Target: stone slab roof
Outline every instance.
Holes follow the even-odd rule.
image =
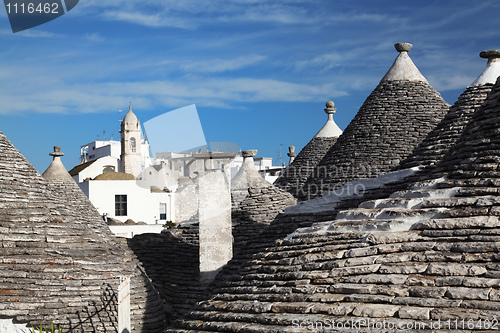
[[[273,221],[278,214],[283,213],[286,207],[296,204],[295,198],[289,193],[282,190],[263,179],[255,167],[253,158],[256,154],[258,150],[246,150],[241,152],[244,158],[243,165],[233,179],[231,185],[232,207],[231,217],[232,221],[232,234],[234,239],[233,246],[233,253],[241,252],[246,247],[248,242],[253,239]]]
[[[366,178],[373,178],[394,168],[405,158],[410,155],[413,150],[439,122],[448,110],[449,106],[442,98],[440,94],[424,80],[411,80],[403,76],[393,76],[383,79],[366,100],[354,118],[326,155],[320,162],[301,190],[303,194],[299,199],[304,200],[318,196],[327,191],[338,189],[346,182]],[[408,66],[399,66],[399,68],[411,68],[408,62]],[[400,61],[408,61],[405,56]]]
[[[213,287],[213,296],[197,305],[196,309],[166,332],[222,331],[231,332],[294,332],[307,331],[309,323],[339,323],[343,325],[362,324],[357,332],[371,332],[385,324],[384,332],[415,331],[436,331],[435,322],[457,321],[474,326],[441,327],[441,331],[489,331],[500,316],[500,199],[500,175],[498,171],[500,148],[500,80],[498,80],[484,104],[473,116],[464,133],[429,177],[418,186],[387,200],[365,202],[359,209],[340,212],[335,221],[321,223],[278,241],[226,271]]]
[[[203,297],[206,287],[199,284],[199,242],[198,238],[199,232],[198,223],[167,230],[159,234],[145,234],[137,235],[127,241],[130,247],[140,260],[147,274],[165,302],[165,310],[168,320],[172,321],[186,314]]]
[[[314,171],[318,164],[328,151],[335,143],[337,141],[337,137],[314,137],[300,152],[294,160],[283,172],[273,184],[278,187],[290,193],[295,197],[300,197],[300,190],[311,174]]]
[[[461,95],[442,120],[427,136],[422,142],[396,169],[402,169],[415,166],[426,166],[428,171],[430,166],[432,166],[439,162],[448,151],[456,142],[462,133],[464,128],[470,120],[475,111],[482,105],[496,80],[500,75],[500,63],[498,60],[500,56],[500,50],[488,50],[480,53],[481,57],[489,59],[485,69],[479,76]]]
[[[117,332],[117,289],[121,277],[130,277],[132,281],[132,314],[134,332],[157,332],[165,325],[162,302],[147,278],[140,269],[139,264],[114,237],[78,187],[74,182],[58,182],[50,183],[44,180],[7,139],[4,135],[0,133],[0,249],[1,267],[0,298],[0,317],[11,318],[15,321],[35,325],[55,323],[64,325],[64,332],[93,332],[98,331]]]
[[[255,237],[269,227],[270,223],[281,213],[285,212],[285,208],[296,204],[296,199],[290,194],[272,185],[264,188],[248,188],[248,194],[240,203],[237,208],[232,209],[231,217],[233,227],[232,232],[234,241],[233,246],[233,253],[238,253],[245,250],[248,243],[255,239]]]

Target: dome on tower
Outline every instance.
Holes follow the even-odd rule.
[[[125,116],[122,123],[122,127],[125,124],[133,125],[138,123],[138,119],[136,115],[133,113],[132,108],[133,107],[129,106],[129,110]]]

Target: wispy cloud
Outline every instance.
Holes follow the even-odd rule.
[[[313,66],[319,70],[324,73],[329,71],[332,69],[343,65],[350,61],[348,56],[346,54],[336,53],[327,53],[316,56],[311,59],[298,61],[294,66],[299,70],[310,70]]]
[[[454,73],[449,73],[449,75],[428,75],[428,80],[436,90],[440,91],[459,90],[463,90],[475,80],[480,73],[476,76],[471,76]]]
[[[201,60],[187,61],[183,64],[180,65],[180,68],[188,72],[209,73],[213,73],[231,71],[238,70],[257,63],[267,58],[261,55],[250,55],[248,56],[244,56],[233,59],[211,59]]]
[[[40,112],[102,112],[133,96],[149,107],[157,107],[164,103],[174,107],[198,101],[204,105],[228,108],[240,108],[242,103],[267,102],[306,102],[327,97],[337,97],[372,88],[389,68],[397,53],[392,46],[395,42],[419,40],[420,53],[410,53],[416,64],[435,87],[444,90],[464,87],[474,79],[475,68],[459,67],[464,72],[453,76],[459,62],[468,62],[463,57],[455,56],[450,60],[446,40],[455,30],[448,30],[439,35],[430,30],[465,19],[460,10],[464,8],[451,9],[445,23],[423,22],[425,15],[442,16],[444,9],[432,14],[432,6],[406,7],[395,13],[393,8],[383,10],[377,6],[332,5],[328,2],[312,0],[212,0],[157,1],[153,0],[90,0],[80,3],[74,14],[109,21],[132,22],[129,32],[140,26],[153,28],[151,35],[129,37],[126,33],[113,34],[112,29],[78,35],[78,43],[73,39],[62,49],[49,50],[44,42],[23,53],[24,61],[10,60],[11,67],[0,71],[0,84],[6,86],[8,82],[17,82],[19,89],[10,88],[2,93],[2,99],[12,106],[4,110],[26,112],[33,110]],[[55,33],[34,29],[19,36],[52,38],[65,37]],[[44,70],[31,64],[33,51],[37,49],[44,53]],[[174,33],[164,27],[174,27],[185,29]],[[23,93],[30,89],[36,93]],[[471,9],[471,16],[478,11]],[[448,63],[450,68],[442,68]]]
[[[64,35],[47,31],[41,30],[35,30],[30,29],[19,32],[16,33],[15,36],[34,38],[60,38],[65,37]],[[0,35],[6,35],[13,36],[13,34],[12,30],[0,30]]]
[[[89,41],[97,42],[101,42],[105,41],[105,38],[100,34],[96,32],[92,33],[88,33],[84,35],[84,39],[88,40]]]
[[[127,0],[103,1],[87,0],[82,7],[85,11],[96,11],[101,12],[104,19],[125,21],[150,27],[162,27],[167,26],[188,29],[201,25],[212,24],[219,22],[266,22],[284,24],[316,24],[320,18],[320,13],[312,13],[308,10],[310,2],[302,1],[284,0],[271,2],[265,1],[213,0],[212,1],[196,0],[171,1]]]
[[[186,29],[192,27],[192,24],[185,20],[170,17],[166,15],[162,15],[161,13],[149,14],[139,12],[135,12],[117,11],[112,10],[110,11],[105,11],[102,16],[107,19],[119,21],[124,21],[140,25],[151,27],[171,27],[184,28]]]
[[[199,103],[205,106],[232,108],[239,108],[238,103],[273,102],[300,102],[311,101],[328,96],[338,97],[347,93],[337,89],[334,84],[311,85],[267,79],[241,78],[235,79],[191,77],[192,78],[173,81],[110,82],[87,85],[75,84],[63,84],[55,82],[35,92],[31,91],[25,93],[21,90],[13,89],[4,89],[0,94],[2,102],[2,113],[6,114],[11,113],[41,112],[48,113],[65,113],[74,112],[89,113],[104,112],[113,110],[125,100],[133,99],[135,104],[145,108],[155,108],[176,107],[188,104]]]

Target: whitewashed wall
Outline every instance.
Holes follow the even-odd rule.
[[[173,221],[175,217],[175,213],[173,210],[173,193],[151,193],[150,189],[138,186],[136,180],[100,180],[84,182],[79,184],[83,191],[89,198],[101,215],[106,213],[108,217],[112,217],[124,222],[128,219],[132,219],[136,222],[145,222],[148,224],[162,224],[165,222],[160,220],[160,203],[167,203],[167,220]],[[115,195],[127,195],[127,216],[115,216]]]

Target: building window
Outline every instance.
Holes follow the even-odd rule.
[[[167,220],[167,204],[165,203],[160,203],[160,220]]]
[[[131,153],[135,153],[136,151],[136,139],[132,137],[131,139],[130,137],[129,143],[130,147],[130,151]]]
[[[114,166],[106,165],[105,167],[104,165],[103,173],[114,172],[115,170]]]
[[[127,216],[127,195],[115,195],[115,216]]]

